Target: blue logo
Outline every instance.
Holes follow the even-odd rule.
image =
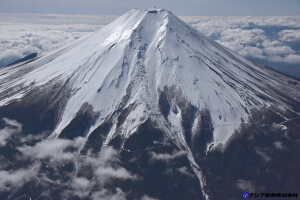
[[[249,197],[249,193],[247,192],[243,192],[242,196],[243,198],[244,199],[250,198]]]

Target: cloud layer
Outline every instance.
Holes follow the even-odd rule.
[[[256,58],[268,62],[273,62],[276,66],[276,63],[300,64],[300,49],[294,45],[300,41],[300,16],[290,16],[286,17],[282,17],[183,17],[183,19],[194,26],[198,30],[208,36],[216,40],[223,45],[232,50],[248,58]]]
[[[53,25],[42,25],[30,24],[26,25],[14,24],[6,24],[0,23],[1,28],[0,49],[0,67],[11,63],[32,53],[37,52],[39,53],[44,52],[48,52],[71,42],[77,39],[87,33],[96,30],[101,27],[77,25],[59,25],[61,26]]]
[[[37,52],[39,53],[44,52],[48,52],[71,42],[86,34],[99,29],[117,17],[115,16],[93,16],[85,15],[87,16],[69,15],[58,15],[18,14],[6,14],[0,13],[1,20],[0,25],[1,36],[0,41],[0,67],[11,63],[32,53]]]

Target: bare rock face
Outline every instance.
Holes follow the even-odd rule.
[[[85,36],[51,54],[28,61],[20,62],[0,69],[0,153],[0,189],[0,199],[180,199],[242,199],[242,192],[263,193],[300,193],[300,163],[298,157],[300,150],[300,81],[260,65],[252,62],[229,50],[198,32],[183,22],[167,10],[159,9],[132,10],[105,27],[91,34]]]

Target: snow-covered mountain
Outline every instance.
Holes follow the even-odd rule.
[[[169,11],[162,9],[134,10],[128,12],[107,26],[72,43],[50,54],[22,63],[0,69],[0,118],[14,119],[23,124],[23,134],[42,135],[50,140],[59,138],[73,140],[78,137],[84,138],[77,150],[79,157],[76,158],[75,175],[80,174],[80,155],[88,155],[91,150],[97,152],[111,146],[118,150],[123,159],[137,157],[136,151],[146,151],[156,158],[169,152],[168,159],[183,155],[187,160],[179,162],[188,163],[188,167],[178,169],[192,170],[193,176],[198,177],[199,192],[190,198],[219,199],[222,195],[216,190],[217,184],[212,179],[222,175],[213,172],[208,162],[212,158],[211,163],[217,163],[215,152],[233,152],[230,145],[238,138],[270,128],[278,134],[293,134],[285,137],[292,137],[297,143],[295,147],[299,153],[299,136],[300,94],[300,82],[297,80],[246,59],[203,35],[184,23]],[[232,182],[235,187],[242,189],[244,178],[240,177]],[[257,155],[269,157],[265,150],[252,146]],[[156,198],[167,199],[162,193],[149,192]],[[249,183],[245,190],[259,191],[258,186],[253,186]],[[220,189],[233,199],[232,189]],[[142,198],[140,194],[130,193],[128,199]],[[224,178],[222,182],[232,183],[228,179]],[[178,152],[171,153],[170,146]],[[159,147],[160,151],[152,150]]]

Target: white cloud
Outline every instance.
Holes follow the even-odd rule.
[[[95,157],[91,156],[90,153],[87,154],[82,164],[85,165],[90,166],[94,169],[94,173],[98,179],[99,183],[102,185],[104,185],[115,179],[126,180],[136,180],[140,179],[138,176],[131,173],[121,166],[121,162],[120,157],[117,151],[111,147],[109,147],[102,149],[102,151]]]
[[[82,198],[82,197],[86,197],[89,196],[91,190],[94,185],[94,183],[86,178],[82,177],[76,177],[72,179],[72,183],[73,193],[74,193],[78,196]]]
[[[230,29],[222,32],[221,36],[218,41],[220,43],[226,47],[236,52],[245,57],[256,58],[273,62],[278,63],[299,64],[300,62],[299,56],[295,50],[288,46],[282,43],[282,41],[276,40],[270,40],[264,32],[258,29],[254,30]]]
[[[222,32],[220,37],[218,41],[220,43],[226,47],[238,53],[243,56],[248,57],[264,59],[266,57],[262,54],[264,53],[263,49],[259,48],[259,46],[261,46],[262,41],[266,40],[267,38],[264,31],[260,29],[244,30],[243,30],[239,28],[235,29],[228,29]]]
[[[277,149],[281,150],[285,148],[285,145],[284,147],[283,142],[279,141],[275,142],[273,144]]]
[[[5,128],[0,130],[0,146],[5,146],[7,142],[7,139],[14,133],[15,129],[10,129],[12,128],[5,127]]]
[[[210,37],[211,37],[226,47],[238,53],[243,56],[250,58],[257,58],[266,61],[274,62],[274,67],[276,63],[295,64],[300,64],[298,57],[300,49],[294,49],[291,45],[299,41],[300,35],[300,16],[289,16],[267,17],[200,17],[194,16],[196,17],[182,17],[183,20],[191,24],[199,31]]]
[[[243,56],[248,57],[256,58],[265,59],[264,53],[263,49],[259,47],[263,41],[267,39],[267,38],[264,31],[260,29],[244,30],[240,28],[236,28],[238,29],[229,29],[222,31],[222,32],[218,41],[220,43],[226,47],[238,53]]]
[[[103,16],[81,15],[61,15],[49,14],[45,15],[37,14],[10,14],[0,13],[1,20],[0,25],[1,38],[0,39],[0,67],[8,64],[35,52],[46,52],[54,50],[73,41],[86,34],[97,30],[112,21],[117,16]]]
[[[99,154],[99,159],[105,163],[113,164],[116,163],[120,163],[119,155],[117,151],[112,147],[109,146],[109,147],[103,149]]]
[[[251,56],[250,57],[263,59],[266,57],[263,54],[263,50],[257,47],[247,46],[246,46],[237,53],[241,54],[243,56],[247,57]]]
[[[126,195],[121,189],[117,188],[111,188],[110,184],[110,190],[105,190],[106,186],[114,181],[127,180],[136,181],[141,179],[139,176],[132,173],[124,168],[120,159],[120,155],[116,150],[111,147],[106,147],[101,150],[97,155],[93,155],[89,150],[86,155],[81,155],[77,161],[78,170],[85,169],[83,170],[89,169],[93,178],[88,178],[83,175],[80,177],[73,177],[71,183],[71,188],[65,192],[65,195],[68,196],[72,194],[76,195],[82,198],[88,197],[94,199],[125,199]],[[48,180],[51,182],[53,180]]]
[[[84,144],[86,142],[86,138],[84,137],[78,137],[74,139],[72,143],[72,146],[77,148]]]
[[[96,168],[99,166],[113,166],[118,165],[121,163],[118,152],[110,146],[103,149],[99,152],[97,156],[93,156],[89,151],[88,154],[82,159],[84,159],[83,163],[87,165],[94,167],[92,168]]]
[[[277,40],[271,41],[268,39],[263,42],[262,45],[264,48],[264,53],[268,55],[265,56],[265,59],[271,62],[278,63],[296,64],[300,64],[300,56],[295,50],[290,47],[285,45],[282,41]]]
[[[228,29],[224,31],[222,31],[220,40],[223,41],[230,42],[234,42],[239,44],[243,44],[247,45],[256,44],[256,43],[264,40],[268,38],[266,36],[264,30],[258,29],[257,28],[249,30],[244,30],[240,28],[236,28],[238,29]]]
[[[68,21],[66,16],[62,15],[53,15],[52,21],[48,20],[41,15],[35,16],[38,18],[40,17],[45,24],[38,24],[41,22],[39,21],[35,23],[35,18],[30,15],[29,19],[33,19],[33,22],[26,24],[20,24],[20,22],[26,22],[26,16],[24,21],[24,19],[19,19],[23,16],[20,14],[15,16],[17,20],[10,20],[9,16],[5,15],[4,19],[5,21],[0,22],[1,39],[0,40],[0,67],[11,63],[32,53],[37,52],[48,52],[56,49],[73,41],[86,34],[94,31],[99,29],[104,25],[95,24],[69,24],[72,20]],[[64,24],[57,25],[53,24],[46,24],[57,21]],[[76,19],[72,21],[75,23],[80,22],[78,15]],[[81,17],[84,19],[89,19],[91,18],[85,17]],[[106,18],[104,17],[105,23],[108,23]],[[8,21],[15,21],[13,22],[6,22]],[[75,18],[76,16],[72,16]]]
[[[135,175],[133,175],[124,168],[123,167],[115,168],[117,169],[110,167],[99,167],[99,168],[95,170],[95,175],[97,175],[98,176],[100,180],[106,182],[110,180],[108,179],[121,179],[125,180],[127,179],[136,180],[139,178]]]
[[[22,124],[18,122],[15,120],[6,118],[2,118],[2,119],[5,123],[5,124],[16,128],[18,132],[21,132],[22,130]]]
[[[216,33],[218,34],[227,29],[231,29],[242,28],[240,29],[250,28],[254,26],[263,27],[283,27],[300,28],[300,16],[270,16],[260,17],[248,16],[244,17],[234,16],[230,16],[226,17],[222,16],[182,16],[181,19],[186,22],[191,24],[198,30],[203,33],[207,35],[210,33]]]
[[[272,56],[268,57],[268,60],[274,62],[283,63],[298,64],[300,63],[300,55],[287,55],[285,56]]]
[[[27,182],[36,178],[38,184],[44,187],[48,187],[50,185],[66,185],[66,178],[68,182],[68,186],[62,195],[70,196],[70,194],[75,195],[81,198],[104,199],[125,199],[126,195],[120,188],[114,188],[111,190],[107,190],[104,188],[114,180],[129,180],[133,181],[140,180],[139,176],[134,174],[123,167],[121,162],[119,153],[111,147],[104,148],[97,154],[92,156],[91,151],[77,160],[78,156],[76,149],[79,149],[86,140],[86,138],[78,137],[77,139],[71,140],[56,138],[43,140],[35,144],[34,146],[24,145],[20,147],[16,146],[15,148],[19,150],[23,155],[16,158],[17,160],[7,165],[0,166],[0,191],[11,191],[13,187],[21,187]],[[80,168],[86,166],[90,167],[93,179],[82,176],[78,177],[71,173],[64,171],[56,171],[58,166],[60,167],[67,163],[74,162]],[[5,166],[7,169],[10,164],[14,164],[26,160],[34,164],[32,168],[25,165],[18,169],[9,171],[3,170]],[[22,125],[16,121],[4,118],[6,126],[14,131],[22,131]],[[51,178],[53,173],[62,173],[62,179],[56,178]],[[31,135],[30,134],[20,141],[27,141],[33,139],[31,138],[38,139]],[[43,163],[47,164],[47,166],[43,166],[43,172],[39,170]],[[6,162],[6,158],[1,156],[1,161]],[[4,130],[7,132],[8,129],[2,129]],[[46,190],[43,195],[47,194]]]
[[[294,54],[296,53],[296,51],[287,46],[278,46],[274,47],[274,46],[272,47],[268,47],[264,48],[264,52],[267,54],[272,55],[279,55]]]
[[[189,172],[187,167],[184,166],[180,168],[175,169],[178,171],[182,174],[187,176],[194,177],[194,175],[193,175]]]
[[[188,153],[185,151],[181,150],[179,151],[175,151],[171,154],[166,154],[168,153],[162,154],[157,154],[154,152],[150,152],[151,158],[150,156],[149,162],[152,163],[156,161],[161,161],[168,162],[178,157],[180,157],[185,155]]]
[[[268,39],[266,41],[265,39],[262,43],[262,46],[266,48],[267,47],[276,47],[282,45],[282,42],[281,42],[277,40],[271,41]]]
[[[283,41],[290,42],[300,42],[300,29],[296,30],[283,30],[278,33],[279,37],[280,37],[279,39]]]
[[[7,185],[10,185],[11,187],[15,186],[19,186],[24,185],[22,184],[32,176],[28,173],[28,170],[21,169],[16,171],[11,172],[7,171],[0,171],[0,178],[1,176],[0,183],[0,190],[8,190]]]
[[[24,57],[32,53],[37,52],[47,52],[55,49],[70,42],[75,40],[86,33],[73,32],[73,33],[57,29],[60,27],[54,27],[43,25],[27,25],[23,26],[17,25],[2,25],[2,33],[0,43],[0,66],[6,65],[16,60]],[[22,27],[22,31],[18,30]]]
[[[23,136],[19,138],[21,142],[21,143],[25,144],[27,142],[36,141],[40,141],[44,139],[45,135],[46,134],[41,133],[43,134],[36,134],[32,135],[34,134],[29,134],[25,136]]]
[[[53,139],[49,139],[39,142],[34,146],[29,146],[25,145],[21,147],[16,148],[21,151],[25,156],[33,158],[43,159],[50,158],[51,162],[55,161],[60,162],[73,160],[76,156],[76,154],[69,152],[65,152],[65,149],[70,146],[79,148],[78,147],[84,142],[84,139],[80,137],[75,139],[75,141],[71,140],[57,138]]]
[[[15,120],[8,119],[6,118],[2,118],[6,126],[4,128],[0,130],[0,146],[5,146],[7,144],[7,140],[15,134],[20,133],[21,133],[22,129],[22,124],[18,122]]]
[[[17,147],[23,154],[25,156],[33,160],[37,163],[41,163],[43,159],[50,159],[49,167],[51,168],[56,167],[56,162],[60,165],[67,161],[76,161],[79,168],[82,167],[87,166],[91,168],[94,179],[90,180],[85,177],[74,177],[71,179],[70,190],[65,190],[66,196],[71,193],[83,198],[91,195],[91,190],[97,186],[95,190],[100,191],[92,196],[99,196],[110,199],[109,197],[114,198],[119,198],[126,195],[121,192],[122,191],[117,189],[117,193],[110,193],[102,188],[113,180],[130,180],[135,181],[141,179],[137,175],[133,174],[124,168],[121,163],[120,156],[116,150],[111,147],[104,148],[97,155],[93,155],[89,152],[78,160],[76,160],[77,156],[77,152],[66,152],[67,147],[74,147],[77,149],[85,142],[85,138],[78,137],[74,140],[60,139],[59,138],[44,140],[32,146],[25,145],[21,147]],[[45,183],[55,184],[57,180],[51,180],[46,175],[42,175],[39,179]],[[69,177],[72,177],[71,173]]]
[[[244,45],[238,43],[230,42],[226,42],[219,40],[218,41],[219,43],[226,47],[235,52],[239,52],[244,49]]]
[[[94,192],[92,196],[92,199],[95,200],[101,200],[99,199],[104,200],[126,200],[126,195],[120,188],[116,188],[116,189],[115,193],[112,192],[106,189],[104,189],[98,192]]]
[[[256,148],[255,150],[258,155],[259,155],[267,162],[271,160],[271,157],[269,157],[267,151],[269,150],[265,148]]]
[[[57,157],[62,155],[64,150],[71,144],[70,141],[71,140],[59,139],[55,139],[51,140],[45,140],[38,143],[33,147],[31,146],[26,146],[18,148],[25,156],[31,157],[35,157],[39,159],[43,159],[51,157]]]
[[[149,195],[145,195],[140,199],[143,200],[158,200],[158,199],[147,196]]]
[[[9,190],[13,187],[19,187],[23,185],[23,184],[31,179],[36,176],[39,170],[40,166],[38,163],[30,168],[26,169],[20,169],[13,171],[9,171],[1,170],[0,173],[0,191],[5,191]]]
[[[251,181],[250,181],[239,179],[236,184],[238,188],[239,188],[243,191],[251,192],[255,192],[255,187]]]

